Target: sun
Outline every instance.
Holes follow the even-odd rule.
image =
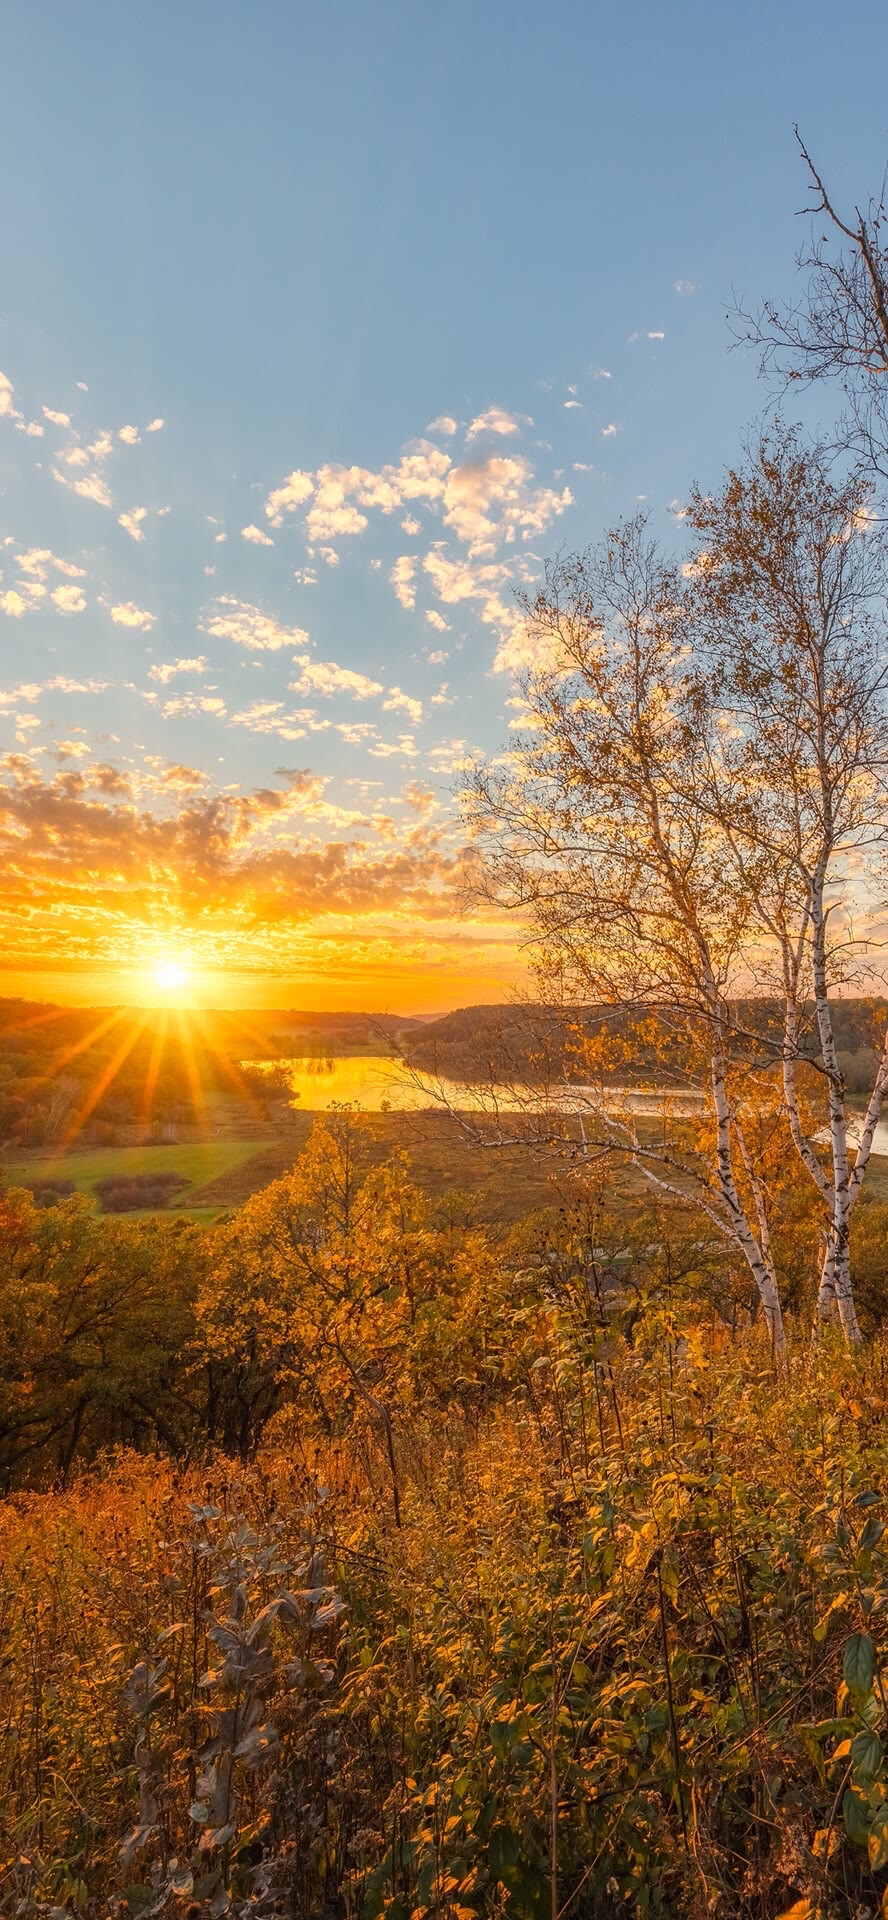
[[[158,963],[154,969],[154,977],[158,985],[168,991],[173,991],[184,987],[188,979],[188,970],[182,963],[169,959],[165,959]]]

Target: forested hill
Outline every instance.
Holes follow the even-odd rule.
[[[625,1041],[625,1049],[615,1044],[612,1077],[643,1080],[660,1069],[665,1032],[657,1018],[640,1010],[631,1016],[608,1007],[557,1008],[531,1002],[477,1005],[461,1008],[399,1036],[415,1066],[469,1081],[477,1081],[561,1070],[567,1048],[568,1070],[574,1078],[583,1076],[582,1039],[609,1035],[614,1042]],[[888,1021],[888,997],[874,996],[835,1000],[831,1009],[836,1042],[849,1093],[870,1089]],[[752,1036],[776,1038],[781,1023],[778,1003],[763,998],[742,1003],[733,1010],[737,1024]],[[820,1056],[813,1006],[800,1038],[801,1051],[812,1061]],[[671,1063],[678,1074],[686,1069],[674,1029],[669,1035]]]

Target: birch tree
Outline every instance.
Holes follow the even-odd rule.
[[[733,317],[737,339],[760,350],[763,373],[782,384],[828,382],[839,386],[846,408],[838,436],[870,472],[888,480],[888,230],[886,226],[886,173],[879,192],[851,209],[840,209],[796,128],[796,134],[810,194],[804,211],[811,216],[811,240],[798,256],[797,267],[803,281],[799,299],[783,305],[767,300],[755,311],[739,310]]]
[[[743,468],[731,473],[717,496],[694,495],[690,516],[699,542],[689,587],[698,642],[711,650],[700,684],[700,725],[709,725],[718,821],[735,885],[748,890],[759,925],[758,982],[783,1000],[782,1079],[788,1121],[799,1160],[819,1193],[825,1234],[817,1313],[837,1316],[849,1341],[859,1339],[850,1272],[850,1220],[864,1182],[888,1074],[887,1032],[859,1134],[851,1125],[833,1026],[833,997],[860,983],[872,958],[872,916],[883,883],[888,791],[888,626],[885,618],[886,542],[870,511],[868,483],[860,474],[838,477],[823,446],[805,447],[797,432],[778,425]],[[795,1081],[812,1013],[825,1087],[829,1151],[824,1165],[818,1138],[803,1127]]]
[[[525,610],[536,665],[523,676],[524,727],[503,763],[474,771],[467,794],[468,817],[482,856],[485,889],[500,907],[519,913],[530,926],[542,968],[561,996],[654,1017],[677,1036],[683,1077],[695,1052],[705,1058],[709,1109],[708,1145],[700,1158],[659,1153],[634,1134],[630,1157],[651,1184],[699,1207],[749,1266],[775,1349],[785,1345],[780,1300],[768,1233],[766,1199],[743,1133],[732,1000],[749,933],[752,908],[747,884],[731,885],[719,825],[702,794],[712,772],[699,727],[688,597],[678,570],[662,563],[640,518],[610,535],[601,553],[560,560],[548,567],[543,590]]]

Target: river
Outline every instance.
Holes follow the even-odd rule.
[[[449,1106],[464,1111],[491,1111],[494,1105],[489,1093],[442,1076],[420,1075],[408,1069],[396,1057],[367,1055],[295,1060],[288,1063],[292,1102],[304,1111],[323,1112],[341,1104],[353,1104],[369,1112],[392,1110],[413,1111]],[[605,1105],[613,1110],[621,1107],[638,1116],[663,1114],[687,1116],[701,1112],[705,1096],[691,1087],[671,1089],[614,1087],[607,1089]],[[553,1089],[548,1099],[530,1094],[524,1097],[507,1087],[496,1088],[496,1110],[502,1112],[556,1110],[561,1113],[591,1113],[600,1102],[597,1089],[578,1085]],[[873,1152],[888,1157],[888,1119],[882,1119],[876,1129]],[[253,1066],[271,1065],[263,1061],[252,1061]]]

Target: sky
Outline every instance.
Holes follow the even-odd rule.
[[[806,193],[792,128],[797,123],[840,205],[877,188],[888,156],[888,16],[880,3],[690,4],[421,0],[160,0],[121,7],[118,0],[6,0],[3,15],[4,270],[0,290],[0,993],[95,1003],[160,999],[157,968],[187,969],[188,992],[205,1003],[433,1012],[508,995],[522,979],[519,930],[462,905],[458,781],[467,758],[502,752],[521,708],[515,681],[528,652],[515,592],[534,586],[548,554],[584,547],[643,502],[666,542],[681,546],[680,508],[693,481],[715,484],[765,400],[752,355],[733,348],[725,316],[733,300],[789,297]]]

